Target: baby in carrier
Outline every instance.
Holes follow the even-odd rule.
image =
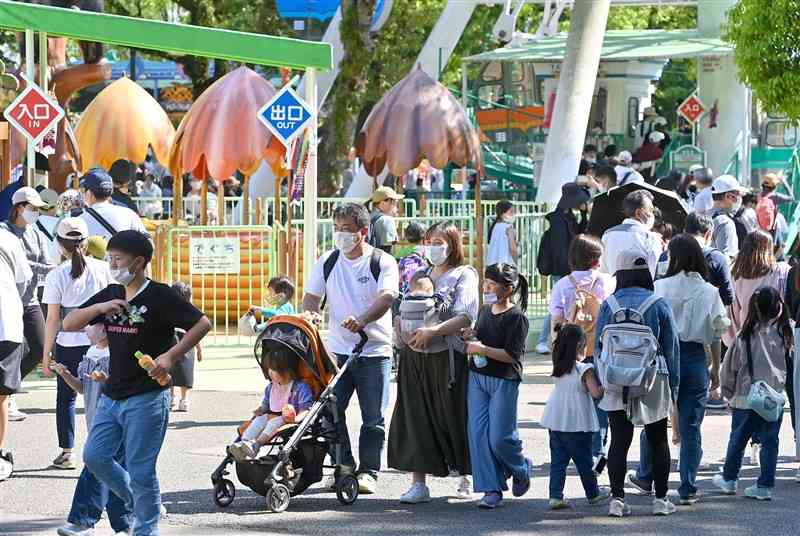
[[[434,283],[427,271],[419,271],[411,278],[408,291],[402,298],[399,309],[399,328],[400,338],[403,344],[407,344],[416,330],[420,328],[439,323],[439,315],[447,306],[448,301],[443,295],[434,292]]]
[[[256,458],[260,448],[268,443],[280,427],[286,424],[301,421],[313,403],[313,395],[310,386],[299,379],[299,358],[287,349],[269,350],[261,364],[266,368],[270,381],[265,390],[262,402],[254,411],[254,417],[238,441],[229,446],[229,453],[238,461]]]

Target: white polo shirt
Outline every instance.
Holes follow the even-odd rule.
[[[146,234],[146,231],[139,216],[134,212],[128,208],[113,204],[110,200],[106,200],[90,206],[118,232],[125,230],[136,230]],[[113,235],[107,229],[88,212],[84,210],[80,217],[86,222],[90,236],[99,235],[107,240]]]
[[[24,339],[23,330],[23,306],[20,293],[20,288],[24,288],[28,281],[32,278],[33,274],[20,241],[15,235],[4,229],[0,229],[0,341],[22,343]]]
[[[380,258],[380,273],[377,283],[369,267],[373,248],[365,244],[363,255],[353,260],[348,259],[341,253],[326,283],[324,279],[324,264],[333,251],[324,254],[318,259],[306,283],[305,292],[318,297],[326,295],[330,318],[329,332],[326,345],[331,353],[349,355],[360,340],[357,334],[351,332],[340,325],[349,316],[360,317],[373,305],[380,293],[388,291],[396,295],[399,288],[399,274],[397,262],[391,255],[382,252]],[[363,356],[382,356],[387,357],[392,355],[392,317],[390,308],[382,317],[366,326],[365,331],[369,339],[362,353]]]

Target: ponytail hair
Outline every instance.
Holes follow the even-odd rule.
[[[495,206],[495,218],[490,227],[488,233],[488,241],[491,241],[493,230],[496,224],[500,221],[503,214],[514,208],[512,202],[506,199],[502,199],[497,202]]]
[[[71,259],[71,268],[70,275],[72,279],[76,279],[82,276],[86,268],[86,261],[83,254],[86,243],[86,239],[80,239],[76,240],[57,237],[59,243],[66,253],[70,255]]]
[[[527,280],[523,275],[519,274],[518,270],[515,266],[504,263],[498,263],[488,266],[485,270],[484,276],[488,279],[503,286],[513,288],[512,296],[517,295],[517,297],[514,301],[524,313],[527,309],[528,301],[529,285]]]
[[[562,324],[556,328],[557,335],[554,342],[552,354],[553,370],[551,374],[552,377],[560,377],[570,373],[573,369],[577,360],[577,356],[581,351],[586,349],[587,341],[586,335],[581,327],[575,324]]]

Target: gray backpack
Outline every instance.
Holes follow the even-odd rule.
[[[606,390],[622,397],[624,403],[648,394],[654,385],[658,368],[659,343],[650,327],[644,323],[644,314],[660,298],[653,294],[635,309],[621,308],[615,297],[611,295],[606,300],[612,311],[612,322],[604,326],[601,337],[602,347],[600,362],[603,383]]]

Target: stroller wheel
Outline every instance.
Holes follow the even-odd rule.
[[[291,495],[288,487],[280,483],[276,483],[267,491],[266,498],[266,502],[268,509],[276,513],[284,512],[289,506]]]
[[[359,491],[359,485],[355,476],[351,474],[348,474],[341,477],[336,484],[336,492],[337,498],[342,505],[350,505],[354,503],[358,497]]]
[[[235,497],[235,488],[233,483],[227,479],[223,479],[214,484],[214,502],[220,507],[224,508],[230,505],[233,501]]]

